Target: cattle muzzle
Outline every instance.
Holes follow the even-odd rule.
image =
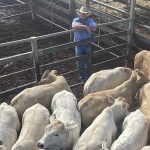
[[[44,148],[44,144],[40,142],[38,142],[37,145],[38,147],[43,149]]]

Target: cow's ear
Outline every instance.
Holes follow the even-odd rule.
[[[53,113],[50,117],[50,123],[54,121],[56,119],[56,115]]]
[[[55,75],[57,75],[57,71],[56,70],[52,70],[51,73]]]
[[[71,122],[66,124],[65,125],[65,129],[68,130],[66,131],[71,130],[77,127],[78,126],[75,122]]]
[[[115,98],[111,96],[108,96],[108,102],[112,104],[115,102]]]

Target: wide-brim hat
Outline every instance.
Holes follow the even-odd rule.
[[[84,13],[90,15],[92,13],[88,10],[90,9],[86,6],[82,6],[80,9],[76,9],[76,11],[77,15],[81,13]]]

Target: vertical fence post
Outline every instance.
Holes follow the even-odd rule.
[[[38,56],[38,50],[37,41],[36,37],[31,37],[31,43],[33,58],[33,62],[35,70],[35,74],[36,82],[38,82],[39,81],[41,77],[40,74],[40,70]]]
[[[70,18],[69,16],[70,20],[70,29],[72,29],[72,23],[74,16],[74,11],[75,9],[74,4],[74,0],[69,0],[69,14]],[[73,41],[73,33],[71,31],[70,36],[70,41]]]
[[[35,1],[33,0],[29,1],[31,2],[31,6],[32,16],[33,21],[35,18],[35,7],[34,9],[35,5],[34,7],[35,3],[34,5]]]
[[[126,66],[128,66],[129,61],[132,57],[133,59],[133,45],[134,39],[133,41],[134,36],[133,38],[134,32],[134,26],[135,16],[135,12],[136,0],[131,0],[130,3],[131,4],[130,7],[130,12],[129,21],[129,25],[127,39],[127,59]]]
[[[90,4],[90,0],[86,0],[86,4],[89,5]]]

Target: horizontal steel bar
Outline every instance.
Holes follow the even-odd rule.
[[[54,8],[58,10],[63,12],[64,13],[68,14],[69,16],[69,10],[66,9],[58,5],[56,5],[56,4],[46,0],[39,0],[41,1],[36,1],[42,3],[43,4],[47,4],[45,5],[52,7],[50,8]]]
[[[136,22],[137,25],[142,27],[150,31],[150,26],[144,25],[137,23]]]
[[[37,83],[35,81],[33,82],[19,86],[5,91],[1,92],[0,93],[0,97],[8,96],[9,95],[14,94],[21,91],[22,90],[26,88],[28,88],[34,85],[35,84]]]
[[[38,9],[37,13],[41,12],[51,17],[52,15],[54,19],[61,21],[64,23],[69,25],[70,23],[71,22],[67,19],[61,16],[47,10],[39,7],[37,7],[37,11]]]
[[[20,0],[16,0],[18,3],[24,4],[26,3]]]
[[[68,29],[61,26],[47,19],[43,17],[38,14],[34,14],[41,19],[43,19],[43,20],[48,22],[58,27],[63,29],[64,30],[68,30]]]
[[[76,87],[84,84],[84,82],[79,83],[75,84],[74,84],[69,87],[71,88],[75,88]]]
[[[0,18],[1,19],[6,19],[19,16],[23,15],[30,14],[33,12],[31,11],[27,12],[26,12],[18,14],[5,17]]]
[[[54,33],[41,36],[36,37],[32,37],[20,40],[14,41],[3,43],[0,44],[0,47],[12,45],[17,44],[28,42],[31,42],[32,39],[37,39],[38,40],[48,38],[62,35],[70,33],[75,32],[75,29],[70,29],[72,30],[68,30]],[[114,24],[128,21],[128,19],[123,19],[125,20],[122,20],[110,22],[100,24],[96,25],[99,27],[103,26],[110,25]]]
[[[11,73],[6,75],[0,76],[0,80],[10,79],[11,78],[15,76],[16,78],[16,75],[23,75],[27,72],[31,71],[35,71],[35,68],[33,66],[32,68],[28,68],[23,70]]]
[[[98,63],[93,65],[93,67],[97,67],[106,63],[118,60],[123,60],[121,59],[125,58],[125,56],[121,56],[116,58],[115,58],[105,61]]]
[[[8,46],[18,44],[24,43],[31,42],[32,38],[33,38],[35,37],[32,37],[24,39],[13,41],[12,41],[4,43],[0,43],[0,47]]]
[[[82,56],[83,55],[79,56],[78,56],[65,59],[50,63],[42,65],[39,66],[41,67],[52,66],[50,67],[55,66],[56,66],[64,64],[68,64],[70,62],[76,61],[86,57],[90,57],[88,55]],[[120,47],[128,45],[126,44],[128,43],[123,43],[125,44],[122,44],[114,46],[100,50],[99,50],[92,52],[91,56],[92,55],[100,55],[98,56],[105,54],[114,50],[115,48],[115,50]]]
[[[119,23],[128,22],[130,20],[128,19],[121,19],[123,20],[119,20],[110,22],[103,23],[101,24],[97,24],[97,27],[102,27],[108,25],[116,24]]]
[[[100,39],[110,38],[113,37],[111,38],[122,35],[126,33],[126,31],[120,31],[122,32],[118,32],[111,34],[107,34],[100,36],[96,36],[92,38],[88,39],[82,41],[72,42],[67,43],[55,46],[46,48],[44,49],[40,49],[39,52],[42,53],[44,52],[42,51],[46,51],[47,53],[54,52],[55,52],[61,49],[65,50],[66,49],[72,48],[78,45],[82,45],[90,43],[96,41]]]
[[[21,6],[31,4],[31,2],[26,2],[28,3],[20,4],[8,5],[4,6],[0,6],[0,8],[5,8],[10,7]]]
[[[0,65],[4,65],[8,63],[9,62],[18,60],[22,60],[23,57],[23,59],[28,58],[33,58],[33,56],[32,52],[26,52],[28,53],[24,53],[12,56],[3,58],[0,58]]]
[[[102,2],[100,2],[96,0],[91,0],[91,2],[93,2],[97,4],[99,4],[106,7],[117,11],[128,15],[131,14],[127,12],[120,9],[118,9],[114,7],[109,5]]]

